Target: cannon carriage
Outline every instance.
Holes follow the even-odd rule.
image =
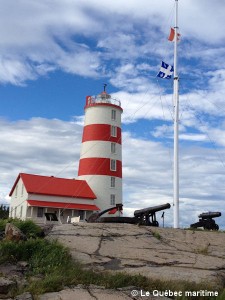
[[[125,217],[121,216],[117,217],[102,217],[102,215],[112,210],[116,209],[121,212],[123,206],[122,204],[118,204],[114,207],[112,207],[102,211],[93,213],[86,222],[91,223],[95,222],[106,223],[125,223],[142,225],[149,226],[153,226],[158,227],[159,225],[158,221],[156,219],[156,212],[161,211],[165,209],[169,209],[171,207],[169,203],[167,203],[162,205],[151,207],[146,208],[134,211],[134,217]]]
[[[198,216],[199,217],[199,221],[190,225],[191,228],[196,228],[203,227],[205,231],[206,230],[219,230],[219,225],[215,222],[214,218],[219,217],[221,216],[221,212],[205,212],[207,213],[203,213]]]

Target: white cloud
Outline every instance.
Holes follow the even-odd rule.
[[[146,133],[147,139],[151,135],[171,142],[173,137],[172,130],[173,108],[172,95],[172,83],[157,82],[155,78],[161,59],[173,61],[173,45],[167,41],[169,27],[173,25],[173,17],[174,1],[160,0],[156,1],[140,0],[103,2],[98,0],[75,1],[71,0],[40,1],[30,0],[9,0],[0,2],[0,82],[23,86],[29,80],[35,80],[57,70],[85,77],[106,77],[119,91],[112,96],[122,101],[123,112],[123,122],[127,125],[144,119],[152,121],[151,127],[142,128]],[[215,205],[222,210],[223,189],[224,125],[225,72],[223,66],[225,30],[221,30],[225,23],[223,13],[225,4],[220,1],[214,3],[210,0],[179,1],[180,13],[179,18],[182,40],[179,44],[179,66],[181,71],[180,90],[181,183],[182,213],[204,210],[203,203],[207,203],[207,209]],[[79,156],[82,116],[69,123],[59,120],[33,119],[26,121],[11,122],[1,119],[0,137],[2,162],[1,166],[2,174],[0,195],[2,200],[8,192],[18,172],[29,172],[49,175],[75,177]],[[127,211],[155,204],[157,201],[167,202],[172,200],[171,185],[172,181],[171,162],[171,151],[163,144],[136,138],[127,132],[124,142],[124,179],[125,203]],[[197,143],[186,151],[182,146],[191,142]],[[213,150],[218,144],[221,148],[217,152]],[[182,221],[189,220],[184,215]],[[153,124],[154,120],[163,123]],[[202,148],[206,143],[208,148]]]
[[[0,192],[1,201],[5,200],[19,172],[23,172],[71,178],[77,177],[77,173],[81,143],[82,127],[73,122],[67,122],[55,119],[49,120],[41,118],[34,118],[27,121],[12,122],[5,120],[1,120],[0,132],[1,154],[2,159],[0,165],[1,169]],[[134,210],[169,202],[172,206],[172,180],[172,167],[171,150],[161,143],[133,137],[131,133],[123,132],[123,160],[124,206],[126,214],[133,215]],[[199,147],[180,148],[180,200],[181,226],[188,226],[192,222],[197,221],[197,213],[209,210],[225,213],[223,204],[225,195],[224,181],[225,177],[224,167],[218,157],[216,151]],[[172,208],[166,211],[166,226],[173,226],[173,212]],[[221,225],[225,228],[225,223],[221,221]],[[224,156],[224,149],[220,154]]]
[[[25,82],[30,79],[34,80],[41,76],[58,69],[74,74],[93,77],[106,76],[112,77],[110,82],[119,88],[134,85],[143,87],[147,83],[145,70],[141,70],[138,66],[147,64],[151,67],[155,66],[155,60],[166,59],[172,60],[172,45],[168,43],[166,38],[170,27],[173,23],[174,1],[167,1],[161,0],[150,2],[146,0],[136,1],[119,1],[103,2],[98,0],[78,1],[63,1],[57,0],[53,2],[49,0],[38,2],[34,0],[21,0],[17,1],[10,0],[0,3],[0,37],[1,43],[0,48],[1,58],[0,81],[17,85]],[[180,24],[182,35],[182,42],[180,46],[180,56],[198,59],[198,63],[211,63],[211,67],[218,65],[224,55],[224,44],[225,34],[223,30],[224,19],[223,15],[224,3],[220,2],[212,5],[210,0],[191,1],[179,3],[180,9]],[[131,77],[126,72],[121,79],[120,74],[122,66],[133,64],[139,71],[137,78]],[[189,67],[188,64],[183,68],[184,74]],[[122,78],[123,84],[119,83]]]

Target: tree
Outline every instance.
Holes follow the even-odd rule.
[[[8,206],[1,204],[0,209],[0,219],[7,219],[9,216],[9,206]]]

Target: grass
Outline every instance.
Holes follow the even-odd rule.
[[[115,289],[130,286],[135,286],[137,290],[151,291],[156,290],[163,291],[167,290],[178,291],[183,291],[215,290],[208,284],[198,284],[182,281],[175,281],[153,280],[141,275],[131,275],[124,273],[97,272],[94,270],[85,268],[82,264],[72,259],[68,249],[63,246],[56,241],[50,241],[39,238],[30,238],[26,241],[16,242],[2,240],[0,243],[0,263],[6,262],[15,263],[21,260],[27,261],[29,266],[26,276],[28,284],[13,291],[11,297],[22,293],[28,291],[35,295],[42,294],[46,292],[55,292],[61,290],[66,286],[74,286],[81,283],[85,286],[92,284],[108,288]],[[225,290],[220,290],[220,296],[215,299],[221,300],[225,298]],[[34,275],[37,277],[41,275],[41,280],[33,280]],[[25,228],[33,228],[32,225],[24,225]],[[214,299],[206,297],[198,297],[200,299]],[[196,297],[188,297],[187,300],[196,299]],[[154,236],[157,238],[161,238],[156,232]],[[185,299],[183,296],[176,299]]]
[[[29,269],[27,273],[28,286],[13,292],[13,296],[28,291],[35,295],[42,294],[46,292],[55,292],[61,290],[66,286],[73,286],[79,284],[87,286],[91,284],[102,286],[113,289],[129,286],[134,286],[138,289],[149,291],[156,290],[163,291],[167,290],[182,291],[191,290],[195,291],[204,289],[209,290],[213,290],[213,288],[206,284],[197,285],[195,283],[171,281],[153,280],[141,275],[131,275],[124,273],[115,273],[97,272],[93,270],[87,270],[78,262],[73,260],[68,250],[56,241],[49,241],[37,238],[39,239],[31,239],[17,243],[8,241],[4,241],[0,243],[0,253],[1,261],[15,263],[20,260],[26,260],[29,264]],[[30,280],[32,277],[41,274],[43,279],[35,281]],[[199,298],[197,299],[214,299],[205,297]],[[188,300],[193,299],[189,297]]]
[[[35,238],[40,236],[42,232],[42,229],[36,224],[31,220],[27,220],[23,221],[18,219],[0,219],[0,231],[4,231],[5,229],[6,223],[11,223],[13,224],[21,230],[27,237],[28,238]]]
[[[197,254],[208,255],[209,253],[209,245],[204,246],[206,247],[198,248],[196,251]]]
[[[161,235],[157,232],[156,231],[152,231],[153,236],[159,240],[161,239]]]

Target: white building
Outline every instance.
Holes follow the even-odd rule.
[[[10,213],[10,217],[14,218],[18,218],[23,220],[27,219],[31,219],[39,223],[45,222],[45,213],[56,213],[59,219],[62,223],[66,222],[68,217],[76,217],[80,216],[81,221],[89,217],[92,212],[100,210],[95,204],[96,197],[94,193],[85,181],[81,180],[69,179],[29,174],[20,173],[15,182],[9,195],[11,196]]]

